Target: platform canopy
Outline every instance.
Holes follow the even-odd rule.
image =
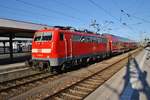
[[[32,38],[36,30],[43,29],[41,28],[47,27],[51,27],[47,25],[33,23],[29,22],[20,21],[9,19],[0,18],[0,37],[5,38],[3,37],[8,37],[9,39],[8,41],[10,46],[9,47],[10,53],[9,51],[10,55],[10,60],[12,63],[13,59],[13,41],[14,41],[13,39],[18,37],[21,38]],[[6,40],[3,39],[4,41],[0,40],[5,45]],[[5,47],[4,45],[4,49]]]
[[[16,37],[27,37],[31,38],[36,30],[42,29],[42,28],[46,27],[50,27],[50,26],[42,24],[38,24],[29,22],[20,21],[9,19],[0,18],[0,37],[3,37],[1,36],[6,37],[4,36],[9,37],[9,34],[13,34],[15,38]]]

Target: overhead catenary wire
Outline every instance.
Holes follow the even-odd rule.
[[[22,13],[27,14],[25,15],[29,14],[27,15],[32,14],[33,16],[33,14],[47,18],[51,18],[49,19],[53,18],[51,19],[57,19],[53,17],[53,16],[45,14],[37,13],[30,10],[30,11],[25,10],[20,8],[15,8],[9,7],[5,5],[1,5],[0,3],[0,7],[3,8],[8,9],[15,12],[16,11],[20,11]]]
[[[61,0],[52,0],[52,2],[54,2],[58,4],[60,4],[60,5],[73,10],[78,13],[83,14],[81,15],[85,14],[83,15],[88,15],[88,16],[92,14],[88,12],[86,12],[81,10],[76,7],[76,8],[69,5],[65,3],[60,1]]]
[[[88,0],[90,3],[94,5],[98,8],[103,11],[108,15],[115,19],[115,20],[119,21],[119,19],[111,14],[111,13],[98,4],[92,0]]]
[[[118,4],[117,4],[115,0],[112,0],[113,4],[119,8],[119,12],[120,10],[122,14],[123,13],[129,18],[131,18],[132,16],[132,18],[140,20],[146,23],[150,23],[150,21],[140,17],[136,16],[133,14],[131,14],[127,12],[123,9],[120,8]],[[138,6],[138,9],[140,5],[141,7],[141,2]],[[143,2],[142,1],[142,3],[143,3]]]
[[[133,26],[138,25],[144,23],[150,23],[150,21],[144,18],[139,17],[134,14],[137,13],[138,9],[138,8],[142,8],[140,6],[142,5],[144,1],[142,0],[141,4],[140,2],[137,8],[137,11],[132,14],[127,12],[123,9],[121,9],[116,3],[117,2],[113,2],[113,3],[116,7],[117,5],[119,9],[120,8],[121,14],[122,13],[128,17],[128,18],[132,18],[136,19],[140,21],[140,23],[131,24],[129,25],[133,25],[131,26],[135,25]],[[131,31],[132,30],[134,32],[135,32],[132,27],[131,27],[128,25]],[[114,1],[116,0],[111,0]],[[141,33],[140,31],[139,33]],[[141,22],[142,22],[143,23],[141,23]],[[136,30],[137,32],[137,29]]]
[[[58,11],[53,9],[42,6],[31,3],[21,0],[14,0],[16,1],[29,6],[40,9],[53,12],[53,13],[63,16],[76,20],[83,22],[82,19],[81,19],[77,17],[75,17],[71,15],[67,14],[63,12]]]
[[[111,0],[113,5],[118,9],[119,8],[120,8],[120,7],[116,1],[115,0]],[[120,9],[118,10],[120,13],[120,19],[119,17],[120,23],[121,23],[123,19],[122,18],[122,12],[121,14]]]
[[[130,26],[132,25],[136,25],[134,24],[130,24],[130,25],[125,22],[124,23],[122,17],[121,15],[120,17],[120,23],[123,23],[121,24],[125,26],[133,32],[136,33],[135,30]],[[121,8],[120,7],[115,0],[112,0],[113,4],[118,8],[119,8],[118,12],[119,10],[121,13],[122,16],[122,12],[123,13],[124,13],[124,16],[125,14],[129,19],[131,15],[126,13],[125,13],[124,12],[125,11]]]
[[[122,24],[120,25],[124,25],[119,21],[121,20],[110,13],[110,12],[98,4],[94,1],[92,0],[88,0],[89,2],[101,10],[114,19],[118,22]]]
[[[15,11],[13,10],[15,9],[12,9],[5,7],[0,6],[1,9],[2,7],[1,11],[3,9],[7,9],[7,14],[9,11],[9,14],[14,14],[15,15],[15,19],[13,17],[13,19],[9,17],[5,18],[7,17],[0,16],[2,19],[9,19],[13,20],[18,20],[18,18],[20,19],[20,16],[24,16],[29,18],[29,16],[26,16],[30,14],[28,12],[28,14],[24,12],[19,13]],[[36,19],[37,20],[41,21],[41,18],[39,16],[35,16],[33,16],[37,18]],[[25,22],[23,21],[29,21],[27,22],[32,21],[34,21],[32,20],[24,20],[26,19],[22,20],[21,21]],[[38,23],[40,24],[47,25],[44,23]],[[37,17],[39,17],[38,19]],[[32,23],[34,22],[30,22]],[[17,19],[16,19],[16,18],[17,18]]]
[[[128,17],[133,17],[134,18],[142,21],[146,23],[150,23],[150,21],[140,17],[130,14],[124,11],[122,11],[126,14],[131,16]]]
[[[128,26],[127,23],[123,23],[119,21],[121,20],[119,19],[111,14],[111,13],[102,7],[98,4],[92,0],[87,0],[98,8],[103,11],[111,17],[115,19],[117,21],[122,25],[126,26],[128,28],[132,31],[135,32],[132,27]]]
[[[10,13],[17,14],[17,16],[20,15],[24,16],[27,15],[29,16],[26,16],[30,18],[32,16],[37,19],[35,19],[35,20],[39,19],[37,20],[42,21],[41,19],[42,17],[50,20],[59,20],[57,19],[61,20],[60,19],[64,20],[68,21],[66,16],[65,19],[64,18],[62,19],[61,16],[55,16],[55,17],[50,14],[47,13],[45,14],[46,13],[36,12],[32,10],[23,9],[19,7],[15,8],[17,7],[13,7],[0,4],[0,7],[5,9],[9,10]],[[68,24],[69,26],[69,21]]]

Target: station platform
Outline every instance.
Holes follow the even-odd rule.
[[[25,61],[31,58],[31,54],[29,53],[14,53],[14,57],[12,61],[10,61],[9,54],[4,54],[0,55],[0,82],[2,82],[10,80],[17,78],[26,76],[32,74],[32,72],[31,68],[25,66]],[[34,71],[33,72],[34,74]]]
[[[25,61],[31,58],[31,54],[29,53],[14,53],[13,55],[14,57],[12,61],[10,61],[9,54],[0,54],[0,75],[4,73],[5,73],[15,70],[23,68],[25,68]]]
[[[31,53],[30,52],[26,52],[24,53],[14,53],[13,56],[13,60],[10,60],[10,55],[8,54],[0,54],[0,67],[3,65],[11,64],[21,62],[23,62],[29,59],[31,59]]]
[[[0,83],[3,82],[11,80],[18,78],[24,77],[30,75],[35,74],[33,73],[37,73],[37,71],[35,71],[29,67],[25,66],[25,62],[19,62],[21,63],[16,63],[4,65],[0,65]]]
[[[13,54],[14,58],[20,57],[23,56],[31,55],[31,53],[30,52],[26,52],[24,53],[15,53]],[[0,59],[8,59],[10,55],[11,54],[0,54]]]
[[[107,81],[101,86],[88,96],[83,100],[150,100],[150,47],[147,47],[135,57],[132,56],[130,60],[127,65],[118,72],[110,79]]]

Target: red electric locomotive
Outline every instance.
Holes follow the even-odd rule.
[[[83,63],[86,63],[92,60],[96,60],[100,58],[104,58],[111,55],[112,54],[120,53],[128,51],[137,47],[136,43],[128,39],[113,35],[109,34],[102,34],[102,35],[91,32],[90,32],[86,30],[83,31],[74,29],[70,27],[66,27],[56,26],[51,28],[47,28],[40,30],[35,33],[34,38],[32,44],[32,63],[34,67],[41,69],[48,69],[48,70],[53,72],[55,70],[59,72],[63,70],[68,67],[69,67]]]
[[[72,65],[76,65],[82,63],[82,62],[85,63],[91,60],[95,60],[104,57],[109,56],[110,52],[110,48],[108,43],[107,38],[104,37],[98,34],[95,34],[86,30],[82,31],[74,29],[73,29],[70,27],[64,27],[57,26],[47,29],[43,29],[36,32],[34,36],[34,39],[32,43],[32,58],[33,66],[37,67],[41,69],[47,69],[51,71],[57,70],[55,71],[60,71],[67,67]]]

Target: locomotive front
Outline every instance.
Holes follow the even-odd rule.
[[[39,30],[41,31],[36,32],[34,36],[34,38],[32,42],[32,60],[33,66],[40,69],[45,69],[45,68],[47,69],[51,67],[49,67],[50,65],[50,59],[52,58],[53,44],[54,31],[46,30]]]

